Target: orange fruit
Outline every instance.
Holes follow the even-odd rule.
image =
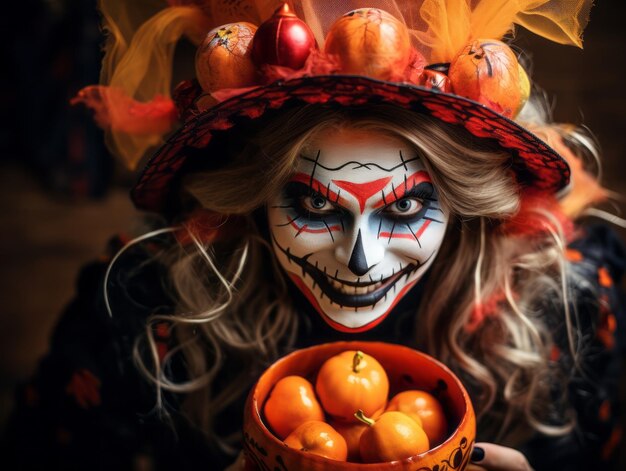
[[[279,438],[283,439],[287,436],[302,423],[313,420],[324,421],[324,413],[314,393],[312,384],[304,378],[296,375],[285,377],[278,381],[274,386],[264,406],[264,412],[265,418],[271,429]]]
[[[399,393],[391,399],[385,411],[397,411],[415,414],[421,419],[423,428],[429,438],[430,443],[433,447],[443,442],[447,435],[448,429],[446,416],[440,402],[432,395],[427,392],[419,390],[407,390]]]
[[[347,457],[347,446],[344,438],[327,423],[319,421],[308,421],[297,427],[283,442],[288,446],[303,451],[312,453],[330,459],[341,461],[346,461]]]
[[[448,75],[454,93],[479,102],[509,118],[514,118],[521,109],[528,96],[530,85],[528,78],[525,72],[519,65],[516,55],[508,45],[500,41],[489,39],[477,39],[466,45],[451,62]]]
[[[331,424],[336,431],[345,439],[348,451],[348,461],[355,462],[360,461],[360,440],[362,433],[366,430],[368,426],[361,422],[349,422],[333,421]]]
[[[207,35],[197,51],[195,60],[196,76],[203,90],[208,93],[225,88],[236,88],[252,86],[255,82],[256,69],[251,58],[252,42],[257,29],[255,25],[245,22],[239,22],[222,25],[210,31]]]
[[[370,426],[362,433],[360,441],[360,454],[363,461],[367,463],[385,462],[403,459],[429,450],[430,446],[429,439],[424,431],[415,420],[402,412],[394,411],[385,412],[375,421],[363,416],[362,411],[359,411],[356,416]]]
[[[333,57],[339,62],[342,73],[365,75],[383,80],[391,80],[396,74],[402,74],[409,63],[411,56],[411,37],[404,23],[385,11],[374,8],[361,8],[347,13],[338,19],[330,28],[325,39],[325,52]]]
[[[335,418],[349,422],[354,422],[354,411],[361,409],[367,416],[376,416],[384,410],[386,404],[389,388],[389,382],[385,371],[378,361],[372,357],[360,351],[345,351],[328,359],[319,370],[315,389],[325,411]]]

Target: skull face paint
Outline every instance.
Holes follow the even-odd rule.
[[[300,156],[295,173],[279,195],[268,206],[268,219],[273,248],[279,263],[328,324],[338,330],[349,332],[365,331],[380,323],[400,300],[417,282],[433,262],[444,236],[448,216],[440,206],[436,190],[424,165],[414,149],[399,139],[376,133],[352,130],[321,133]]]

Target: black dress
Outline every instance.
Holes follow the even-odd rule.
[[[77,295],[60,320],[53,335],[50,351],[41,362],[35,377],[18,389],[15,408],[5,433],[1,463],[11,463],[10,469],[81,470],[221,470],[236,457],[213,445],[178,412],[183,397],[168,393],[163,397],[169,416],[166,421],[155,408],[155,390],[137,370],[132,359],[133,342],[145,327],[145,321],[150,314],[172,312],[172,303],[165,290],[158,290],[165,276],[164,267],[154,260],[149,244],[126,251],[111,274],[111,304],[124,307],[122,315],[109,316],[104,306],[103,279],[109,260],[104,258],[83,268],[78,280]],[[569,398],[577,413],[578,426],[571,434],[557,438],[537,435],[521,448],[535,469],[609,469],[620,442],[618,387],[621,359],[624,355],[626,328],[625,304],[619,286],[626,264],[626,252],[617,237],[602,225],[586,229],[584,236],[571,244],[569,251],[577,281],[573,287],[578,293],[578,314],[584,330],[583,369],[593,375],[574,375],[570,381]],[[345,338],[314,315],[302,324],[297,347]],[[405,327],[411,320],[395,314],[360,338],[401,342],[410,330]],[[237,430],[241,424],[241,410],[248,391],[242,391],[241,397],[218,418],[217,426],[223,434]],[[166,350],[173,344],[166,331],[157,325],[155,332],[159,349]],[[562,344],[559,361],[569,361],[565,340],[557,335],[557,344]],[[111,242],[109,253],[116,253],[123,243],[118,237]],[[600,304],[596,300],[594,291],[600,293]]]

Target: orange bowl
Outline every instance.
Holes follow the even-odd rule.
[[[404,346],[386,343],[353,341],[323,344],[296,351],[278,360],[264,372],[248,396],[244,413],[244,449],[247,470],[275,470],[392,470],[433,471],[439,469],[464,470],[468,463],[475,438],[476,421],[469,395],[458,378],[444,365],[428,355]],[[376,358],[386,370],[390,381],[390,397],[401,391],[412,389],[419,389],[435,393],[447,414],[449,429],[448,438],[441,444],[425,452],[397,461],[367,464],[335,461],[288,447],[268,429],[261,414],[262,408],[274,384],[285,376],[298,375],[305,377],[315,384],[315,375],[326,359],[347,350],[360,350]]]

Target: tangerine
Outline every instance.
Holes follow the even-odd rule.
[[[287,436],[302,423],[313,420],[324,421],[324,413],[314,393],[312,384],[304,378],[300,376],[293,375],[282,378],[274,386],[264,406],[265,417],[272,430],[279,438],[283,439]]]
[[[392,398],[386,409],[388,411],[397,411],[416,414],[422,420],[422,426],[427,435],[432,446],[440,444],[446,437],[448,428],[446,416],[441,403],[431,394],[425,391],[417,390],[408,390],[399,393]]]

